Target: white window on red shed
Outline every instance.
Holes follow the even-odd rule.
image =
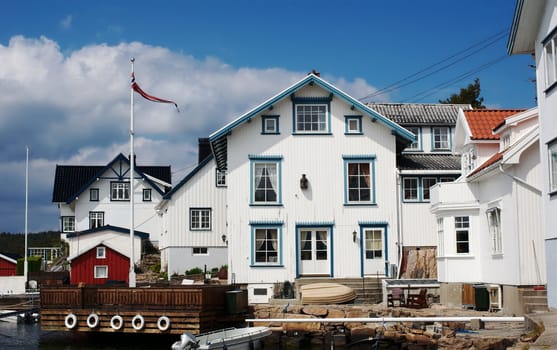
[[[106,265],[98,265],[94,266],[94,278],[108,278],[108,266]]]
[[[106,248],[103,246],[98,246],[96,250],[96,257],[99,258],[103,259],[106,258]]]

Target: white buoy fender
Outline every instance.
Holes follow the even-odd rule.
[[[119,330],[123,327],[124,323],[123,319],[120,315],[116,315],[112,317],[110,322],[111,328],[115,330]]]
[[[162,316],[158,319],[157,324],[157,326],[160,331],[165,331],[169,329],[170,325],[170,319],[166,316]]]
[[[77,325],[77,317],[75,314],[71,313],[65,317],[65,324],[66,328],[70,329],[74,329]]]
[[[144,318],[139,313],[132,318],[132,327],[136,330],[142,330],[144,326]]]
[[[96,328],[99,324],[99,316],[95,313],[91,313],[87,318],[87,324],[89,328]]]

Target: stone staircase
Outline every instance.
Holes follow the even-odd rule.
[[[351,288],[355,291],[356,295],[355,304],[374,304],[381,303],[383,299],[382,288],[382,282],[383,278],[374,277],[356,278],[339,278],[317,277],[303,277],[297,279],[295,282],[295,295],[299,300],[299,293],[300,287],[306,284],[319,283],[338,283]]]
[[[531,288],[521,288],[519,290],[520,298],[522,301],[524,313],[527,314],[539,312],[548,312],[547,289],[538,290]]]

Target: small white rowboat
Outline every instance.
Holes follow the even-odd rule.
[[[212,349],[235,350],[254,350],[261,349],[265,337],[269,336],[273,332],[267,327],[247,327],[245,328],[230,328],[202,334],[195,336],[189,333],[182,333],[180,341],[175,342],[171,347],[172,350],[191,350],[195,349],[206,350]]]

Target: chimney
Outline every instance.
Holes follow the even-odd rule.
[[[309,73],[308,72],[308,76],[310,74],[313,74],[317,76],[318,77],[320,77],[320,72],[319,72],[314,69],[311,69],[313,70]]]
[[[198,164],[205,160],[208,156],[210,156],[212,152],[209,140],[208,138],[199,138],[198,141]]]

